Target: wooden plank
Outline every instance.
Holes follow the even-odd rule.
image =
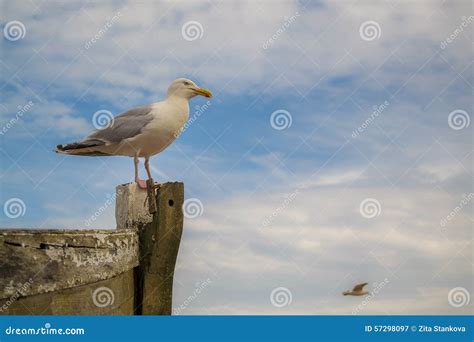
[[[133,270],[129,270],[112,278],[98,282],[72,288],[36,295],[14,299],[0,300],[0,315],[132,315],[134,311],[134,281]]]
[[[20,293],[22,297],[66,289],[108,279],[127,271],[138,265],[138,238],[137,233],[130,230],[117,231],[107,230],[96,230],[92,231],[78,230],[9,230],[0,232],[0,299],[7,299]]]
[[[164,183],[158,188],[156,197],[157,209],[153,216],[153,221],[143,227],[139,233],[140,245],[140,264],[137,274],[137,295],[136,314],[151,315],[170,315],[172,307],[172,294],[174,270],[183,228],[183,216],[182,207],[184,199],[184,183]]]

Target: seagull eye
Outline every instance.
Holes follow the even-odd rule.
[[[184,81],[184,85],[189,86],[190,84],[190,82],[186,81]]]

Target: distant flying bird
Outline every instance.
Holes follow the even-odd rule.
[[[365,286],[369,283],[365,282],[367,283],[362,283],[355,286],[354,287],[352,290],[343,292],[343,294],[344,296],[349,295],[356,296],[360,296],[365,295],[370,293],[366,291],[363,291],[364,286]]]
[[[57,145],[56,152],[64,154],[87,156],[128,156],[134,158],[135,181],[141,189],[146,189],[146,182],[140,179],[138,173],[139,158],[143,157],[146,171],[149,179],[153,178],[149,167],[149,158],[154,155],[160,153],[174,141],[182,130],[189,117],[189,100],[197,95],[212,97],[211,91],[198,87],[192,80],[181,78],[172,82],[168,89],[166,100],[129,110],[113,118],[108,127],[95,130],[83,140],[65,145]]]

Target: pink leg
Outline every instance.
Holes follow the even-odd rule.
[[[138,167],[139,163],[138,154],[136,154],[134,158],[135,179],[135,181],[140,189],[147,189],[147,187],[146,182],[140,179],[139,176],[138,171]]]
[[[146,157],[145,160],[145,164],[144,162],[145,167],[148,177],[148,179],[152,179],[152,175],[150,169],[149,161],[149,157]],[[159,183],[154,183],[157,184]]]
[[[151,170],[150,172],[149,165],[149,157],[146,157],[144,163],[148,178],[148,179],[152,179]]]

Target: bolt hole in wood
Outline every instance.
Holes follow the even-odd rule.
[[[174,206],[174,202],[171,198],[168,202],[168,203],[170,207]]]

